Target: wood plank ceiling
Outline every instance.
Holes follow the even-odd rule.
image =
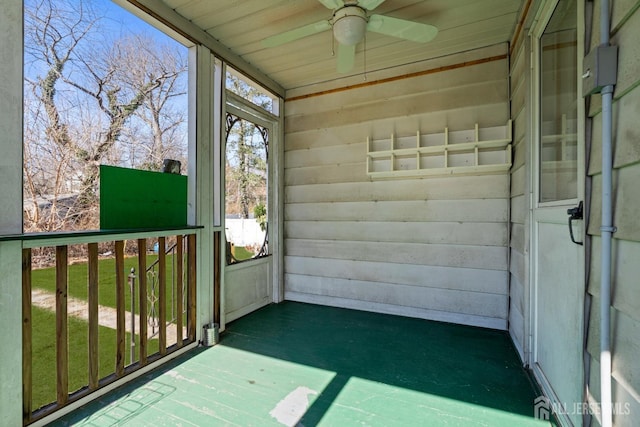
[[[386,0],[371,13],[379,14],[435,25],[439,30],[437,37],[426,45],[368,32],[366,38],[366,56],[364,42],[357,45],[355,65],[348,74],[339,74],[336,70],[336,58],[332,54],[332,32],[329,30],[273,48],[265,48],[261,42],[264,38],[315,22],[330,19],[333,12],[315,0],[162,0],[173,10],[210,34],[233,52],[277,82],[287,90],[335,80],[363,73],[366,59],[366,71],[371,72],[510,41],[513,36],[521,9],[527,0]]]

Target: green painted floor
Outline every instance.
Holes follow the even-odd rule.
[[[533,401],[537,395],[513,348],[507,333],[498,331],[357,311],[289,302],[269,306],[230,324],[219,345],[206,349],[197,349],[122,388],[59,420],[55,425],[104,426],[200,426],[228,425],[249,426],[353,426],[542,426],[550,424],[533,418]]]

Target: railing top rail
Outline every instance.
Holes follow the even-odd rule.
[[[183,227],[165,228],[131,229],[82,231],[39,233],[27,233],[11,235],[0,235],[0,242],[7,241],[23,241],[23,248],[32,248],[48,246],[52,246],[76,244],[96,243],[119,240],[160,237],[181,234],[193,234],[204,226],[185,226]]]
[[[160,262],[160,258],[158,257],[147,267],[145,272],[147,273],[153,270],[154,267]],[[173,244],[165,248],[165,254],[169,254],[177,247],[176,243]]]

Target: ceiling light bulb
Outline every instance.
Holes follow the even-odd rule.
[[[341,44],[346,45],[355,45],[362,41],[366,30],[367,22],[365,13],[361,8],[353,6],[354,7],[346,7],[337,11],[334,17],[333,26],[333,31],[335,39]]]

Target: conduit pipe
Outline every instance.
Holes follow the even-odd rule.
[[[601,282],[600,295],[601,299],[600,312],[600,378],[601,388],[600,392],[601,404],[602,427],[612,427],[611,359],[610,336],[611,275],[612,235],[615,230],[613,226],[612,205],[612,115],[613,85],[607,85],[601,90],[602,102],[602,212],[601,238],[602,242],[601,257]],[[610,4],[609,0],[601,0],[600,27],[600,40],[601,46],[608,46],[610,41]]]

